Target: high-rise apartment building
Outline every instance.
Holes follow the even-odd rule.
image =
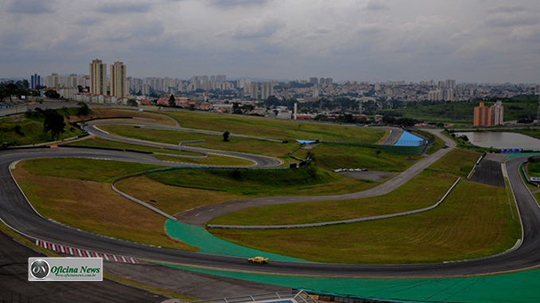
[[[317,84],[319,83],[319,79],[316,77],[310,77],[309,82],[312,84]]]
[[[474,126],[493,126],[502,125],[504,121],[504,108],[501,101],[497,101],[495,104],[490,107],[485,107],[484,102],[480,102],[480,105],[474,108]]]
[[[489,107],[485,107],[484,102],[480,102],[479,106],[474,107],[474,126],[491,126],[492,124],[491,108]]]
[[[69,88],[74,88],[78,86],[79,81],[79,77],[75,74],[71,74],[67,77],[66,81],[67,80],[64,86],[71,87]]]
[[[57,89],[61,87],[62,81],[61,76],[57,73],[53,73],[45,78],[45,86],[48,88],[52,88]]]
[[[38,89],[41,85],[41,79],[40,75],[36,74],[32,75],[31,74],[30,88],[33,89]]]
[[[110,95],[115,97],[120,100],[125,98],[128,96],[127,75],[126,70],[126,66],[122,61],[117,61],[111,65],[110,72]]]
[[[274,83],[272,82],[261,83],[261,99],[264,100],[273,95],[274,95]]]
[[[491,115],[492,121],[491,125],[495,126],[500,125],[502,125],[504,121],[504,108],[502,104],[502,101],[498,101],[493,105],[491,107]]]
[[[100,95],[107,95],[107,73],[106,64],[100,60],[96,59],[90,63],[90,93]]]
[[[258,83],[251,83],[250,86],[250,96],[254,99],[258,99]]]

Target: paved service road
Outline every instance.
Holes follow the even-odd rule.
[[[316,201],[339,200],[365,198],[383,195],[389,193],[403,185],[445,155],[456,146],[455,142],[449,138],[440,134],[438,130],[431,130],[429,131],[440,136],[450,148],[445,149],[441,149],[419,161],[402,173],[378,186],[364,191],[340,195],[324,196],[298,196],[276,197],[268,197],[252,198],[232,201],[204,206],[183,212],[177,215],[179,221],[199,226],[203,226],[209,221],[217,217],[240,210],[257,206]],[[264,225],[263,221],[260,225]]]
[[[138,258],[174,262],[187,265],[212,267],[224,269],[253,271],[254,267],[241,258],[203,254],[149,246],[108,238],[67,227],[41,217],[33,210],[11,177],[9,170],[10,163],[19,160],[40,157],[87,157],[160,164],[160,162],[150,156],[136,153],[82,149],[59,149],[42,149],[12,150],[0,152],[0,216],[6,224],[29,237],[102,252],[132,256]],[[514,189],[524,226],[524,241],[520,247],[510,252],[495,256],[467,261],[430,264],[392,265],[359,265],[312,263],[285,262],[275,261],[264,267],[257,267],[256,271],[285,274],[310,275],[340,277],[435,277],[468,275],[494,273],[540,266],[540,229],[540,209],[520,177],[518,169],[524,158],[518,158],[508,162],[508,173],[511,184]]]

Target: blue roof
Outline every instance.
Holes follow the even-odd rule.
[[[424,141],[424,139],[417,136],[405,130],[399,139],[395,144],[395,146],[418,146],[423,145]]]

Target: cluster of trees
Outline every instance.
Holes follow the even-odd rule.
[[[241,105],[237,102],[234,102],[233,105],[233,114],[240,114],[240,115],[249,113],[250,111],[254,110],[255,107],[253,105],[249,104],[245,104]]]
[[[50,109],[42,110],[41,108],[37,108],[33,110],[29,110],[25,113],[25,117],[31,119],[43,119],[43,128],[45,133],[50,132],[52,140],[56,140],[59,138],[60,134],[64,132],[66,125],[64,116],[54,109]],[[86,103],[80,101],[76,114],[78,116],[85,116],[90,115],[91,111]],[[64,108],[64,113],[68,110]]]
[[[352,114],[346,113],[348,114],[341,114],[334,119],[322,114],[317,115],[314,119],[314,120],[319,121],[334,121],[342,123],[346,123],[365,124],[369,124],[372,122],[364,118],[357,118]]]
[[[57,140],[59,138],[60,134],[64,132],[66,124],[65,125],[64,117],[56,111],[58,110],[50,109],[42,110],[41,108],[37,108],[33,110],[28,110],[25,114],[25,118],[38,119],[43,119],[43,128],[45,133],[51,132],[51,136],[53,140]]]
[[[49,98],[54,99],[59,99],[61,97],[59,93],[55,90],[54,90],[48,89],[50,90],[45,91],[44,95]]]
[[[418,121],[414,119],[410,118],[401,117],[397,118],[392,116],[383,116],[382,122],[385,124],[402,126],[403,127],[410,127],[415,125]]]
[[[1,83],[0,86],[0,102],[5,101],[3,100],[10,99],[11,102],[12,100],[12,96],[31,95],[32,95],[28,89],[28,81],[26,80],[20,80],[22,81]]]

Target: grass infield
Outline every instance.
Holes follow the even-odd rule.
[[[94,160],[87,164],[69,162],[50,164],[51,161],[71,160],[82,162],[86,160],[74,159],[49,159],[45,160],[29,160],[19,163],[13,174],[36,210],[44,216],[73,227],[96,233],[130,241],[192,251],[197,248],[168,237],[164,229],[165,218],[140,205],[132,202],[115,193],[108,182],[113,178],[123,175],[130,171],[135,172],[142,168],[129,169],[121,162]],[[77,174],[85,174],[85,170],[79,171],[71,167],[87,167],[93,167],[93,176],[82,176],[80,181]],[[52,166],[56,167],[57,175],[62,175],[63,171],[67,172],[65,177],[46,175],[41,174]]]
[[[210,113],[187,111],[177,111],[175,112],[167,112],[166,114],[176,119],[182,127],[194,128],[218,131],[223,131],[227,130],[232,133],[237,133],[278,139],[283,140],[317,140],[340,141],[353,142],[374,143],[384,136],[387,131],[380,129],[363,127],[316,123],[294,121],[290,120],[283,120],[244,116],[229,115]]]
[[[108,148],[119,149],[123,150],[126,149],[145,152],[160,153],[172,154],[177,155],[202,156],[204,155],[200,153],[189,152],[185,151],[177,151],[169,149],[137,145],[95,137],[89,137],[86,139],[69,143],[64,145],[70,146],[89,147],[95,147]]]
[[[504,189],[465,181],[461,181],[455,189],[439,207],[428,212],[382,220],[315,228],[283,230],[234,230],[210,229],[213,234],[237,244],[281,254],[313,261],[343,263],[383,263],[387,264],[437,262],[472,258],[490,255],[501,252],[513,246],[520,235],[519,219],[512,219],[508,198]]]
[[[309,202],[255,207],[228,214],[217,218],[209,222],[210,224],[231,225],[269,225],[298,224],[333,221],[374,216],[400,212],[422,208],[434,204],[442,197],[458,176],[466,175],[480,154],[475,152],[457,149],[446,155],[420,174],[396,190],[383,196],[359,199]]]
[[[204,144],[195,145],[202,147],[214,149],[259,154],[277,157],[282,157],[298,146],[297,142],[285,143],[281,143],[266,141],[255,139],[231,137],[229,142],[224,142],[222,136],[209,135],[196,133],[167,130],[159,130],[140,128],[135,126],[117,125],[103,125],[99,127],[108,132],[117,134],[117,135],[149,141],[160,142],[172,144],[177,144],[182,141],[199,140],[205,140]]]

